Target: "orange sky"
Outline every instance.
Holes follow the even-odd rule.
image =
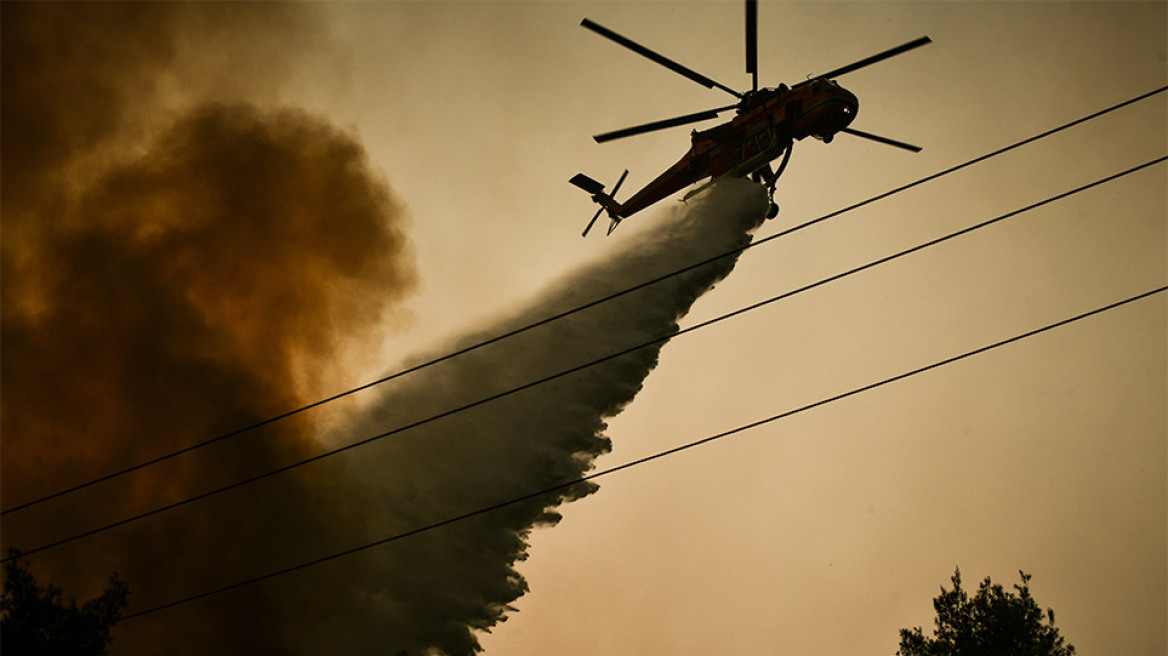
[[[560,508],[564,521],[532,533],[528,560],[517,565],[530,587],[505,622],[480,638],[487,654],[893,653],[901,627],[932,625],[931,599],[959,564],[968,583],[988,575],[1008,586],[1020,568],[1034,575],[1031,591],[1081,653],[1168,653],[1167,310],[1159,296],[945,368],[600,481],[599,492]],[[683,154],[688,127],[598,146],[590,134],[727,104],[729,96],[691,83],[579,27],[586,16],[733,87],[749,85],[742,64],[742,11],[740,2],[548,2],[378,3],[321,4],[208,18],[207,12],[180,13],[158,39],[144,42],[149,65],[101,69],[127,110],[119,120],[99,116],[69,135],[109,135],[116,147],[85,159],[89,142],[71,145],[65,189],[83,188],[109,163],[146,150],[198,101],[249,102],[270,118],[281,108],[306,112],[322,134],[361,148],[371,190],[385,184],[408,236],[417,289],[389,300],[378,330],[348,332],[313,347],[317,329],[360,304],[291,313],[319,367],[298,379],[297,396],[363,382],[422,352],[440,352],[461,335],[516,312],[550,284],[587,262],[604,261],[635,238],[632,220],[607,239],[578,237],[593,207],[567,180],[579,170],[608,183],[627,167],[629,194]],[[614,447],[595,464],[601,469],[806,404],[1164,285],[1168,271],[1164,164],[974,234],[671,342],[637,399],[605,430]],[[792,83],[925,34],[933,45],[839,79],[861,102],[855,127],[924,146],[918,156],[857,139],[798,143],[776,196],[783,212],[756,232],[763,237],[1161,86],[1168,77],[1165,3],[763,2],[758,16],[761,84]],[[748,252],[730,277],[697,302],[687,326],[1165,155],[1168,101],[1161,95],[1049,139]],[[5,309],[37,268],[13,253],[38,251],[9,203],[45,203],[44,190],[22,196],[5,184]],[[86,461],[62,452],[34,465],[81,475]],[[289,254],[312,253],[331,231],[306,220],[312,231]],[[314,276],[282,259],[301,275],[297,288],[314,288]],[[16,465],[6,433],[5,476]],[[5,124],[4,150],[12,153],[14,132]],[[5,155],[6,179],[35,169],[14,169]],[[667,218],[668,200],[644,222]],[[6,31],[5,78],[13,65]],[[6,379],[5,418],[14,397]]]
[[[899,627],[931,624],[931,598],[959,564],[969,581],[988,575],[1007,585],[1021,568],[1035,575],[1033,590],[1082,652],[1164,653],[1166,647],[1165,308],[1162,297],[715,445],[602,481],[600,493],[564,509],[565,522],[534,535],[530,559],[520,568],[533,586],[514,617],[483,640],[488,653],[893,653]],[[523,298],[571,260],[603,254],[610,244],[577,236],[590,211],[586,197],[563,182],[578,170],[609,183],[627,166],[629,193],[681,156],[688,128],[597,146],[589,135],[724,104],[729,96],[702,88],[577,27],[586,16],[731,86],[745,86],[738,3],[485,4],[337,9],[345,39],[357,54],[345,90],[320,104],[355,121],[413,211],[423,285],[414,331],[398,339],[420,343]],[[615,448],[597,466],[613,465],[814,401],[1157,286],[1166,279],[1163,165],[985,231],[674,342],[637,401],[610,424]],[[762,84],[789,83],[926,34],[935,44],[839,80],[861,99],[856,127],[925,146],[918,156],[856,140],[798,144],[777,196],[784,213],[759,231],[765,236],[1158,87],[1167,79],[1163,3],[764,3],[759,11]],[[733,275],[699,303],[692,322],[717,315],[1164,155],[1166,102],[1163,96],[747,254]]]

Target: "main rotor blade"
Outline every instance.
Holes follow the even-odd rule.
[[[745,26],[746,72],[752,76],[752,91],[758,91],[757,48],[757,0],[746,0]]]
[[[925,36],[915,40],[858,61],[843,67],[833,70],[816,77],[821,78],[835,78],[873,64],[922,46],[931,43],[931,39]],[[808,82],[802,82],[795,86],[800,86]]]
[[[922,148],[907,143],[894,140],[884,137],[861,131],[850,128],[844,128],[842,132],[888,145],[900,148],[914,152],[920,152]]]
[[[581,22],[582,26],[623,46],[677,73],[708,88],[719,88],[741,99],[742,94],[655,52],[586,18]]]
[[[593,137],[598,144],[613,140],[701,121],[716,118],[720,112],[736,108],[737,104],[724,107],[653,122],[597,135]]]

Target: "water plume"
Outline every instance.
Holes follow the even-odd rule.
[[[589,471],[595,458],[611,449],[605,421],[631,402],[658,359],[661,342],[347,453],[346,478],[360,489],[369,521],[367,539],[374,540],[575,479]],[[362,626],[343,653],[406,649],[410,653],[472,654],[479,649],[475,634],[505,619],[510,603],[526,592],[527,584],[513,565],[526,556],[528,534],[535,527],[559,522],[556,506],[596,491],[596,485],[582,482],[558,495],[521,503],[322,566],[305,579],[316,579],[315,590],[343,580],[352,588],[329,602],[344,605],[337,620]],[[343,432],[360,439],[490,396],[677,332],[677,323],[698,297],[734,268],[735,255],[427,369],[388,391]],[[531,303],[487,329],[466,336],[451,348],[470,345],[747,244],[768,203],[760,187],[744,180],[726,180],[692,204],[668,213],[626,242],[618,252],[562,278]],[[301,644],[332,650],[343,625],[325,622],[302,626]]]

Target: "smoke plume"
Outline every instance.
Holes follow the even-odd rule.
[[[0,316],[0,493],[5,508],[288,410],[336,389],[349,353],[378,344],[384,325],[416,284],[403,210],[386,183],[371,171],[359,142],[320,117],[268,102],[295,59],[322,39],[309,6],[280,4],[2,3],[2,37],[2,312]],[[320,557],[579,477],[609,448],[604,422],[632,400],[657,360],[660,344],[277,477],[32,556],[33,573],[81,599],[94,596],[114,569],[130,584],[132,612]],[[113,653],[226,654],[475,653],[476,634],[502,621],[527,585],[514,566],[524,558],[531,529],[558,522],[557,506],[597,489],[580,484],[554,498],[538,499],[274,579],[124,622],[114,628]],[[734,266],[729,258],[399,380],[332,435],[320,436],[311,421],[287,421],[3,518],[3,545],[31,548],[313,455],[329,443],[359,440],[671,333],[692,302]],[[624,250],[566,277],[523,309],[448,348],[470,344],[745,244],[766,207],[765,196],[749,182],[729,181],[627,240]]]
[[[342,353],[380,337],[387,317],[414,286],[413,258],[404,233],[405,214],[384,181],[373,173],[353,136],[305,113],[232,98],[239,81],[223,82],[229,74],[251,82],[258,97],[282,76],[284,63],[265,69],[257,61],[286,61],[318,37],[303,9],[284,5],[61,3],[2,4],[2,231],[3,301],[0,316],[0,492],[5,508],[313,401],[342,368]],[[321,550],[332,530],[313,503],[319,488],[307,474],[259,486],[244,499],[212,500],[33,556],[33,573],[81,599],[92,597],[114,569],[131,585],[131,609],[183,596],[210,583],[248,577],[271,563],[272,543],[283,544],[289,559]],[[289,422],[3,518],[3,546],[31,548],[266,470],[318,450],[309,425]],[[257,587],[226,600],[115,627],[116,653],[291,653],[280,601]],[[287,51],[277,59],[243,36],[258,28]],[[230,70],[211,70],[191,47],[195,42],[234,64]]]

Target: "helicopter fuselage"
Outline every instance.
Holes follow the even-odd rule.
[[[623,203],[608,201],[605,206],[613,219],[623,219],[691,185],[708,178],[716,179],[726,175],[742,177],[761,171],[766,183],[773,185],[774,179],[766,179],[769,163],[782,155],[794,141],[811,136],[827,142],[852,122],[858,111],[858,101],[854,95],[831,80],[817,79],[789,88],[783,85],[748,93],[743,99],[733,119],[710,129],[691,132],[691,148],[680,160]]]

